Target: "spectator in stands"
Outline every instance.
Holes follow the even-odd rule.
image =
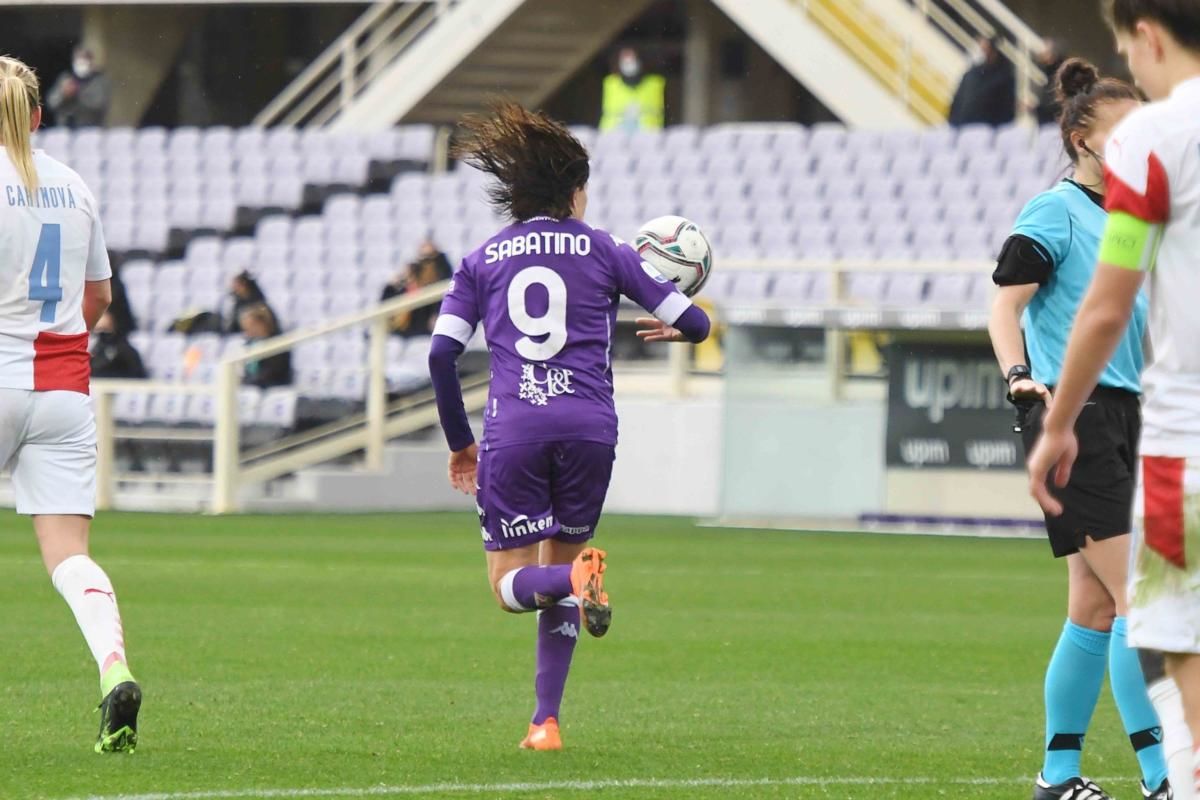
[[[449,260],[432,241],[426,240],[419,248],[417,260],[409,264],[403,272],[397,274],[383,289],[380,299],[385,301],[394,297],[418,290],[451,277],[452,271]],[[393,315],[390,321],[392,333],[403,337],[430,336],[437,317],[437,308],[434,303],[414,310]]]
[[[290,350],[247,363],[244,368],[242,383],[263,388],[290,385],[293,380]],[[248,346],[277,336],[280,332],[274,315],[266,304],[260,303],[248,306],[241,311],[239,320],[240,329],[244,332]]]
[[[599,126],[601,132],[617,129],[630,131],[635,130],[660,130],[664,124],[665,96],[665,79],[661,75],[645,74],[637,51],[629,47],[620,49],[617,58],[616,71],[605,78],[603,85],[602,115]]]
[[[147,373],[140,355],[126,337],[126,333],[118,329],[114,316],[107,310],[100,318],[93,330],[91,341],[91,372],[94,377],[105,378],[146,378]]]
[[[1046,82],[1042,88],[1037,105],[1030,110],[1034,113],[1039,126],[1058,122],[1061,107],[1056,97],[1056,74],[1065,60],[1064,48],[1060,41],[1052,38],[1046,38],[1043,42],[1043,49],[1035,57],[1045,76]]]
[[[58,124],[70,128],[80,128],[104,126],[112,95],[110,80],[97,66],[92,53],[85,48],[77,47],[74,51],[71,69],[61,74],[47,95],[47,104],[54,113]]]
[[[278,329],[277,317],[267,301],[265,295],[255,279],[248,271],[242,271],[233,278],[230,285],[230,294],[233,300],[233,309],[230,317],[228,331],[232,333],[244,332],[241,323],[243,312],[249,308],[258,305],[264,305],[271,317],[271,327]]]
[[[999,37],[978,40],[982,58],[965,73],[954,96],[949,115],[949,125],[960,126],[976,123],[999,125],[1010,123],[1015,119],[1016,105],[1015,79],[1012,66],[999,52]]]

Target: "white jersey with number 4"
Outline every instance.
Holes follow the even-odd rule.
[[[65,390],[87,393],[89,376],[88,333],[81,308],[85,281],[100,281],[112,277],[96,200],[77,173],[39,150],[33,153],[39,184],[36,194],[30,195],[7,154],[0,145],[0,388],[42,391]]]
[[[1154,455],[1200,457],[1200,77],[1178,85],[1168,98],[1133,111],[1115,130],[1106,148],[1107,186],[1106,205],[1110,213],[1123,212],[1152,225],[1152,238],[1136,267],[1147,271],[1150,300],[1149,327],[1152,356],[1144,373],[1144,422],[1141,452]]]

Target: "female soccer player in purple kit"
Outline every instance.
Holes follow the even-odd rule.
[[[581,221],[587,204],[588,152],[559,122],[511,103],[501,103],[489,117],[465,117],[453,155],[494,177],[490,201],[514,221],[464,259],[442,304],[434,332],[429,362],[441,421],[450,449],[449,480],[456,489],[477,496],[489,581],[502,610],[514,613],[538,612],[536,708],[522,749],[561,750],[557,716],[581,621],[594,637],[605,634],[612,616],[604,586],[605,552],[588,546],[600,518],[611,475],[617,438],[610,353],[619,300],[623,294],[653,314],[639,334],[649,341],[704,341],[711,327],[706,315],[620,240]],[[477,447],[463,404],[455,363],[481,322],[491,354],[491,381],[482,442]]]

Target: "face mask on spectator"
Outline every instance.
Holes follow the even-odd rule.
[[[636,77],[640,72],[640,63],[636,57],[622,57],[619,62],[619,70],[622,76],[628,79]]]
[[[76,58],[73,62],[73,71],[78,79],[85,80],[91,75],[93,70],[90,60],[83,58]]]

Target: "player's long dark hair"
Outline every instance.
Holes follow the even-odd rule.
[[[1200,5],[1194,0],[1105,0],[1104,9],[1105,16],[1111,28],[1117,31],[1132,32],[1140,20],[1148,19],[1161,23],[1181,45],[1194,52],[1200,52]]]
[[[515,103],[502,101],[492,104],[490,115],[467,115],[460,121],[458,137],[451,149],[451,155],[494,177],[497,182],[488,189],[491,204],[511,219],[523,220],[542,215],[564,220],[572,215],[574,193],[586,185],[590,174],[587,150],[565,126],[540,112],[532,112]]]
[[[1064,148],[1073,164],[1077,164],[1081,155],[1072,142],[1072,135],[1076,133],[1088,134],[1095,122],[1097,109],[1102,103],[1127,100],[1140,101],[1141,96],[1133,85],[1113,78],[1102,78],[1097,68],[1085,59],[1071,58],[1064,62],[1055,75],[1054,82],[1056,97],[1062,110],[1059,119]]]

